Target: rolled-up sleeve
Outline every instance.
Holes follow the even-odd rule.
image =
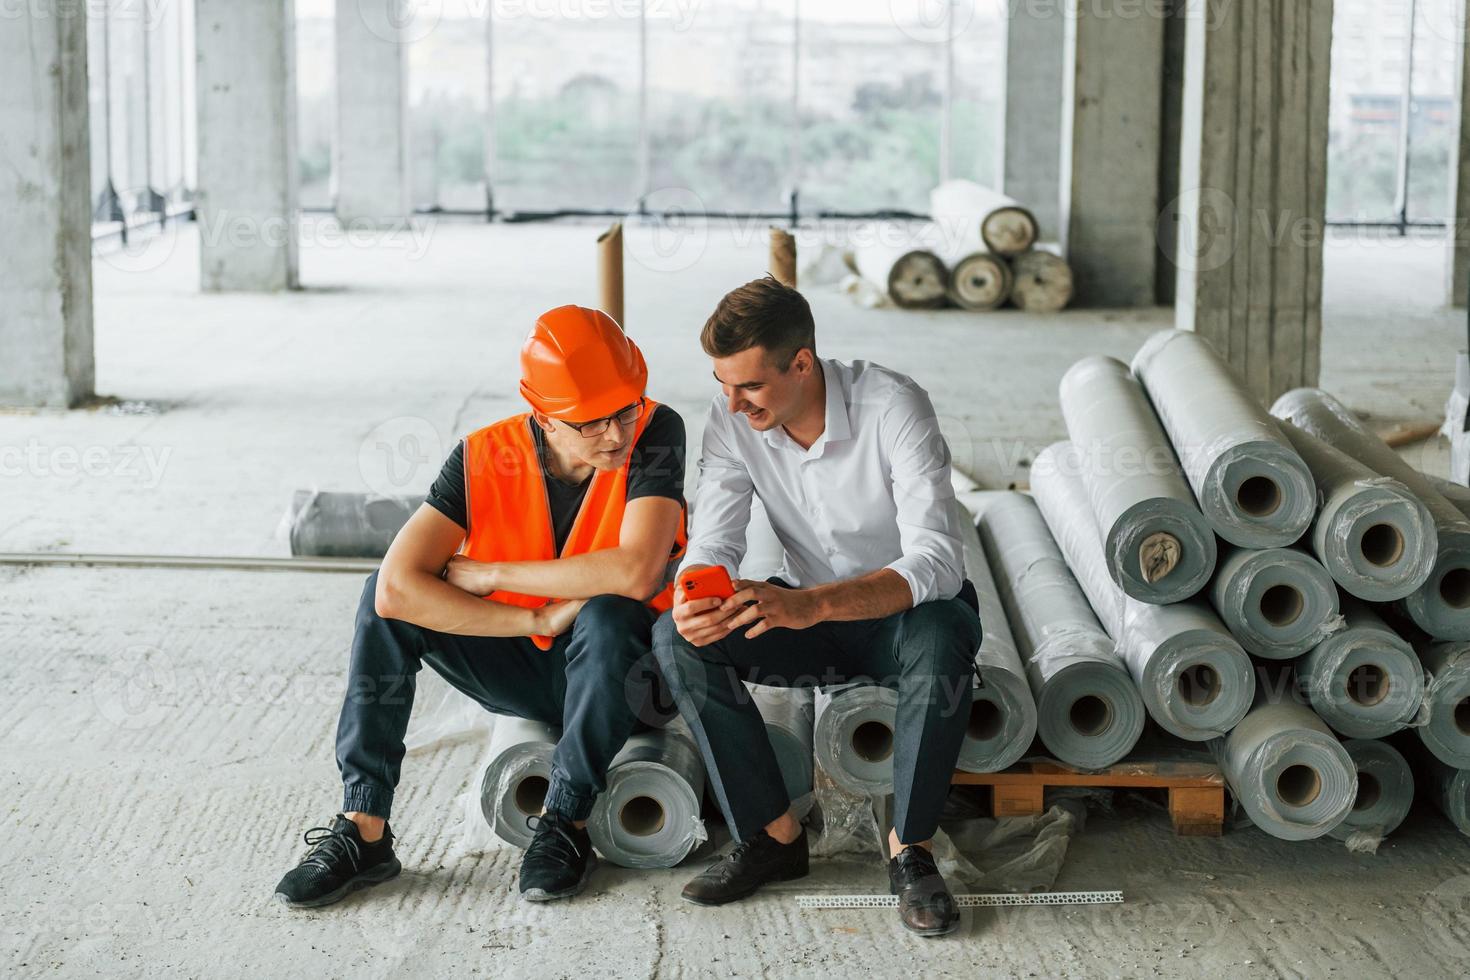
[[[914,604],[957,596],[963,583],[963,548],[951,477],[951,455],[926,391],[913,384],[900,390],[889,405],[881,424],[881,439],[890,464],[902,555],[886,566],[899,574],[909,585]]]
[[[753,483],[745,464],[734,452],[729,442],[728,413],[717,398],[712,404],[703,433],[699,468],[699,479],[693,502],[690,537],[682,567],[698,565],[722,565],[734,575],[739,568],[746,548],[746,530],[750,517]]]

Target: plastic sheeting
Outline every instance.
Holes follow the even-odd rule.
[[[1330,831],[1331,837],[1345,841],[1350,851],[1374,853],[1383,839],[1397,829],[1411,808],[1415,793],[1415,780],[1409,764],[1398,750],[1386,742],[1376,740],[1354,739],[1342,743],[1356,768],[1358,787],[1352,808],[1342,822]]]
[[[1256,705],[1227,737],[1214,743],[1230,789],[1254,824],[1267,833],[1284,840],[1307,840],[1323,836],[1341,823],[1351,809],[1358,792],[1356,770],[1350,755],[1322,720],[1307,708],[1289,700],[1271,701],[1263,688],[1258,688]]]
[[[1451,768],[1437,759],[1429,759],[1427,765],[1430,787],[1436,805],[1461,834],[1470,835],[1470,770]]]
[[[1094,355],[1078,361],[1065,373],[1060,386],[1060,402],[1070,439],[1076,447],[1095,520],[1101,532],[1110,575],[1127,594],[1139,600],[1159,604],[1179,601],[1196,594],[1208,582],[1216,561],[1216,539],[1182,474],[1168,439],[1141,387],[1119,360]]]
[[[540,813],[549,784],[552,756],[561,733],[557,728],[537,722],[508,716],[497,716],[491,740],[490,763],[485,767],[480,786],[480,805],[485,822],[497,838],[522,850],[529,845],[534,832],[527,826],[527,818]]]
[[[700,815],[706,775],[698,751],[679,722],[666,729],[634,734],[610,764],[606,790],[599,795],[587,825],[594,846],[609,862],[623,867],[644,869],[675,867],[708,836]]]
[[[1346,627],[1324,639],[1296,662],[1298,680],[1314,711],[1337,732],[1347,738],[1379,739],[1412,724],[1422,709],[1425,687],[1423,670],[1411,646],[1366,605],[1348,599],[1342,608]]]
[[[1470,522],[1423,477],[1332,396],[1315,388],[1299,388],[1281,395],[1272,407],[1272,413],[1317,436],[1381,475],[1403,483],[1426,507],[1434,521],[1437,534],[1437,554],[1434,569],[1421,587],[1402,600],[1406,612],[1421,629],[1438,639],[1470,640]]]
[[[1132,359],[1132,371],[1143,385],[1179,459],[1202,512],[1220,536],[1235,545],[1250,548],[1284,547],[1296,541],[1311,523],[1316,507],[1315,485],[1310,470],[1270,416],[1198,333],[1172,329],[1153,334]]]
[[[1428,717],[1426,723],[1414,728],[1420,739],[1436,758],[1452,768],[1470,768],[1470,642],[1428,642],[1416,644],[1416,650],[1427,676],[1424,699]]]
[[[1421,587],[1432,572],[1439,544],[1432,517],[1422,503],[1401,482],[1378,474],[1339,450],[1284,420],[1280,427],[1312,471],[1321,503],[1308,538],[1315,554],[1342,589],[1361,600],[1379,602],[1402,599]]]
[[[814,691],[809,688],[782,688],[747,684],[765,724],[767,735],[779,765],[788,798],[799,818],[810,809],[813,797],[814,743]]]
[[[893,755],[897,692],[881,685],[855,683],[823,687],[816,694],[814,742],[815,757],[822,770],[841,788],[851,793],[867,796],[883,796],[893,792]]]
[[[956,765],[961,770],[975,773],[1002,771],[1020,760],[1034,740],[1037,726],[1036,705],[973,517],[966,512],[960,521],[966,575],[975,588],[984,635],[975,659],[977,681],[972,696],[970,719]]]
[[[967,239],[972,235],[983,242],[989,251],[1000,256],[1014,256],[1026,252],[1034,245],[1038,237],[1038,225],[1032,213],[1020,202],[1003,194],[968,180],[956,179],[940,183],[930,192],[930,215],[947,234]]]
[[[1322,565],[1305,552],[1294,548],[1247,550],[1224,546],[1209,591],[1210,601],[1227,627],[1249,653],[1277,661],[1299,656],[1342,627],[1338,594],[1334,583]]]
[[[1105,768],[1125,756],[1139,739],[1146,715],[1142,699],[1123,662],[1072,575],[1033,500],[1018,492],[973,495],[981,506],[980,535],[1037,704],[1039,736],[1047,748],[1058,760],[1083,769]]]
[[[423,496],[385,496],[373,494],[303,490],[295,491],[289,510],[284,519],[292,556],[382,558],[397,533],[423,502]]]
[[[1032,468],[1032,489],[1036,501],[1072,571],[1124,659],[1151,717],[1163,728],[1181,738],[1198,742],[1221,736],[1238,723],[1252,704],[1255,676],[1248,656],[1206,603],[1193,599],[1165,606],[1145,604],[1125,595],[1110,577],[1084,487],[1072,460],[1073,444],[1060,441],[1038,454]]]

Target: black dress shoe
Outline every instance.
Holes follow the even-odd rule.
[[[958,909],[928,849],[912,845],[901,852],[889,862],[890,892],[898,896],[900,918],[906,928],[922,936],[930,937],[948,934],[957,928],[959,921]]]
[[[737,843],[727,855],[712,864],[701,874],[688,883],[681,894],[684,899],[698,905],[720,905],[746,897],[768,882],[785,881],[802,878],[808,874],[809,860],[808,842],[805,830],[791,844],[781,844],[763,831]]]

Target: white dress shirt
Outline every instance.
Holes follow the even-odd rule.
[[[781,577],[794,586],[807,587],[853,578],[889,567],[909,585],[914,604],[955,597],[963,582],[963,554],[951,477],[951,457],[927,393],[909,378],[870,362],[819,359],[826,383],[825,430],[807,450],[778,427],[762,433],[752,429],[742,414],[731,414],[722,395],[714,398],[704,432],[690,538],[684,565],[722,565],[734,573],[744,555],[752,494],[761,500],[784,551]]]

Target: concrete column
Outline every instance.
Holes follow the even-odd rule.
[[[1202,334],[1266,404],[1291,387],[1316,385],[1319,376],[1331,40],[1333,0],[1194,0],[1186,6],[1186,56],[1179,198],[1166,218],[1177,217],[1179,237],[1176,326]]]
[[[336,215],[343,224],[402,226],[411,214],[408,137],[406,38],[399,37],[410,16],[406,0],[337,0],[335,22],[336,87],[337,109],[334,170]]]
[[[298,236],[294,29],[294,0],[196,0],[198,189],[195,202],[200,234],[201,288],[206,291],[277,291],[298,286]]]
[[[1043,3],[1008,3],[1001,160],[1001,191],[1026,205],[1037,219],[1042,241],[1059,240],[1060,184],[1065,23],[1065,11],[1061,2]]]
[[[1466,58],[1466,46],[1470,44],[1470,16],[1464,16],[1458,21],[1464,34],[1456,48],[1460,98],[1456,136],[1451,145],[1454,149],[1451,160],[1450,203],[1451,224],[1448,238],[1446,280],[1447,304],[1453,307],[1465,308],[1470,290],[1470,127],[1467,123],[1466,113],[1470,108],[1470,58]],[[1458,4],[1465,0],[1453,0]]]
[[[1077,305],[1099,307],[1138,307],[1154,305],[1160,133],[1160,82],[1163,60],[1164,18],[1159,0],[1068,0],[1065,27],[1060,219],[1064,246],[1073,270]]]
[[[90,159],[85,6],[58,0],[40,0],[19,6],[0,30],[0,359],[0,404],[66,408],[93,394],[94,367],[90,213]]]
[[[1158,201],[1164,207],[1179,196],[1180,156],[1185,40],[1185,21],[1183,15],[1188,0],[1165,0],[1166,7],[1163,63],[1161,79],[1161,124]],[[1158,252],[1155,280],[1155,297],[1158,305],[1174,306],[1178,272],[1175,260],[1178,236],[1176,223],[1161,220],[1156,227]]]

